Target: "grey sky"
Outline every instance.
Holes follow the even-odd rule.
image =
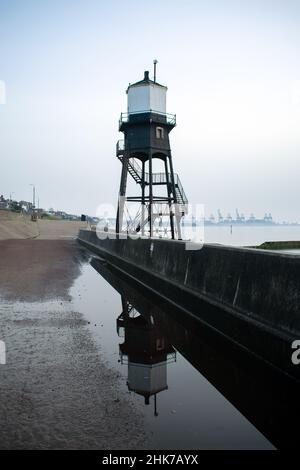
[[[177,114],[177,126],[171,134],[175,170],[179,173],[190,201],[205,204],[207,216],[219,208],[225,213],[238,209],[248,215],[253,211],[258,217],[270,210],[277,219],[299,220],[300,80],[299,50],[300,46],[300,1],[267,0],[237,1],[125,1],[80,0],[70,1],[0,0],[0,78],[6,85],[6,104],[0,104],[0,147],[1,165],[0,194],[14,192],[17,199],[30,199],[32,189],[28,184],[35,183],[43,207],[61,209],[76,213],[95,213],[98,205],[104,202],[116,203],[121,166],[115,155],[115,144],[119,137],[117,126],[120,112],[126,110],[126,88],[128,84],[142,78],[144,70],[152,68],[152,59],[158,58],[158,81],[168,86],[168,111]]]

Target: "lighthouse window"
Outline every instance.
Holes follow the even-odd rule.
[[[164,349],[165,347],[165,342],[164,338],[157,338],[156,341],[156,351],[160,351]]]
[[[164,137],[164,129],[160,127],[156,127],[156,138],[159,139],[163,139]]]

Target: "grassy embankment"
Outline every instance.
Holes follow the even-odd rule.
[[[283,250],[296,249],[300,249],[300,241],[267,241],[258,246],[251,247],[251,248],[255,248],[267,250]]]

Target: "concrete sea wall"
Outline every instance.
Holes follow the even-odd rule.
[[[157,239],[99,239],[94,231],[80,230],[78,241],[97,253],[116,266],[121,271],[182,308],[188,313],[200,319],[204,325],[214,329],[289,374],[300,377],[297,367],[291,361],[292,350],[291,345],[295,339],[300,339],[300,257],[296,256],[252,249],[231,247],[219,245],[205,245],[199,250],[186,250],[186,242]]]

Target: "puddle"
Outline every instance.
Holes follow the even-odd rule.
[[[117,329],[117,319],[124,310],[126,301],[90,264],[86,264],[70,291],[75,309],[83,313],[93,337],[101,349],[107,365],[119,372],[122,377],[122,391],[125,397],[129,391],[138,410],[144,414],[146,431],[148,448],[171,449],[267,449],[274,448],[263,435],[226,399],[222,395],[172,344],[172,339],[155,327],[149,330],[149,318],[144,325],[135,324],[127,327],[127,344],[124,348],[124,325],[119,326],[119,336]],[[134,308],[129,317],[133,320],[139,318],[139,312]],[[129,355],[124,354],[120,356],[120,348],[121,344]],[[157,344],[161,353],[157,355]]]

